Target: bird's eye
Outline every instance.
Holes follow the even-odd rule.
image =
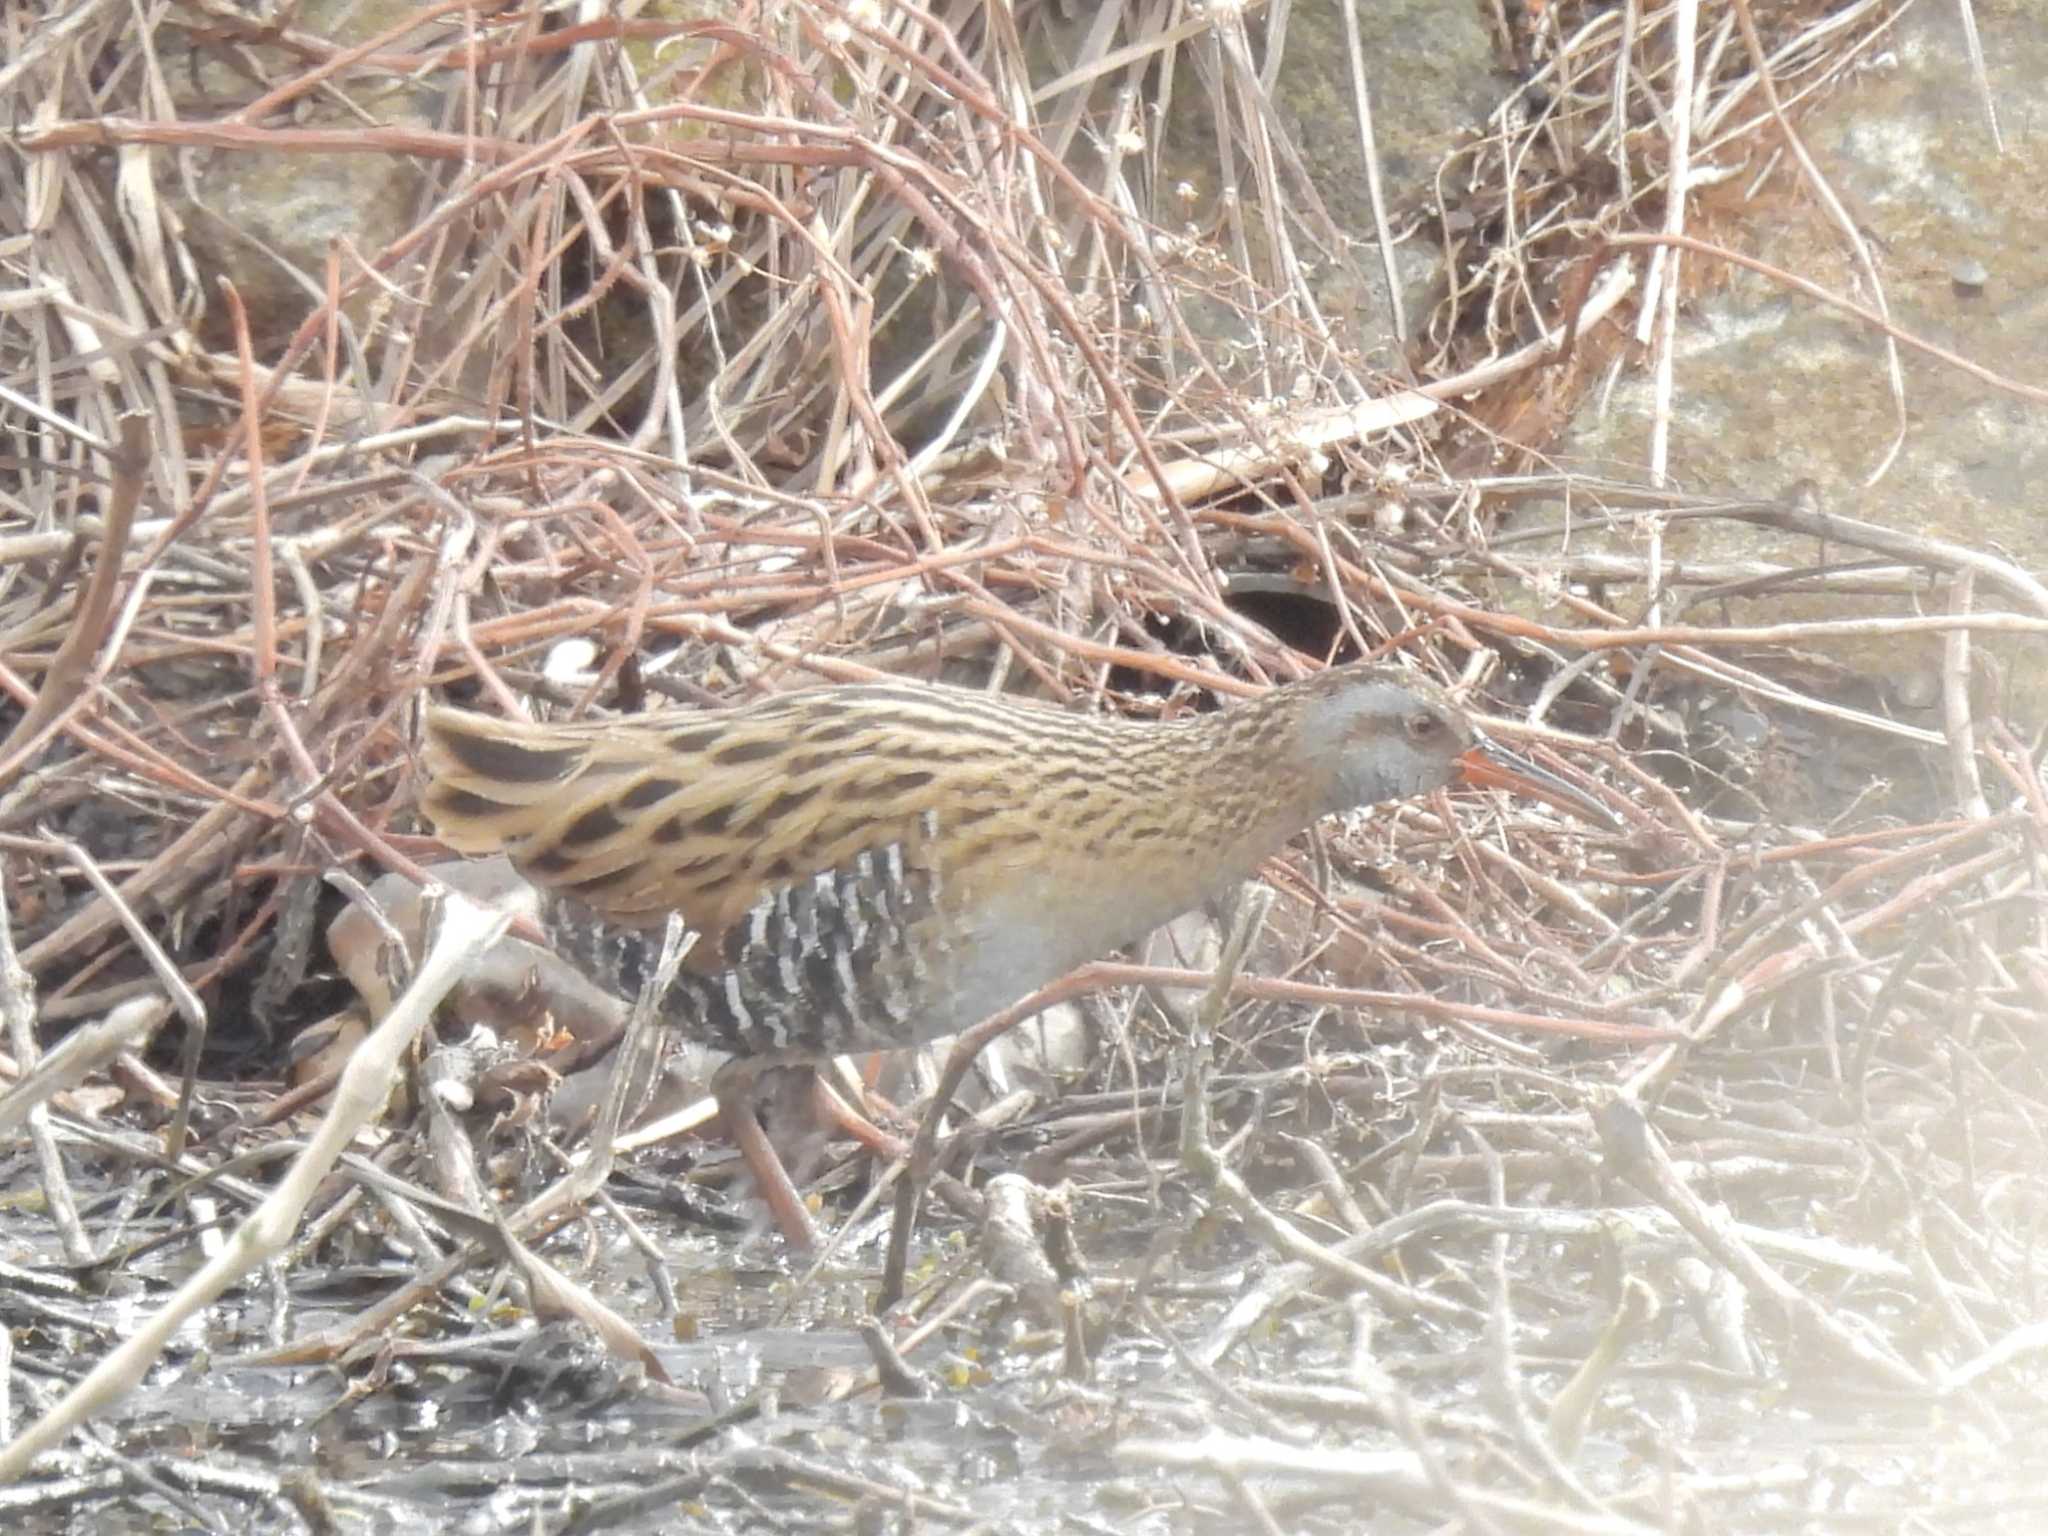
[[[1408,735],[1412,741],[1425,744],[1434,740],[1443,732],[1443,720],[1432,714],[1418,714],[1409,716],[1406,727]]]

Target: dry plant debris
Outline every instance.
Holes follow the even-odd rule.
[[[1879,47],[1896,8],[1882,4],[1487,5],[1520,85],[1423,198],[1386,204],[1380,235],[1434,239],[1448,275],[1399,373],[1328,321],[1313,275],[1342,251],[1276,115],[1213,107],[1226,193],[1201,220],[1163,208],[1158,94],[1255,104],[1283,9],[790,3],[735,13],[410,9],[349,44],[232,6],[12,8],[0,21],[0,268],[1,847],[6,863],[9,1171],[5,1507],[52,1518],[173,1509],[204,1527],[433,1517],[502,1485],[506,1519],[561,1530],[715,1523],[1049,1529],[1069,1500],[1093,1528],[1319,1530],[2031,1529],[2042,1516],[2048,799],[1987,639],[2048,632],[2048,588],[2007,561],[1765,497],[1718,500],[1547,475],[1539,451],[1583,386],[1640,339],[1667,368],[1676,296],[1720,245],[1671,171],[1813,176],[1781,148],[1802,104]],[[118,1346],[228,1230],[241,1245],[338,1068],[286,1093],[277,1036],[354,1038],[338,964],[398,998],[431,943],[369,910],[366,959],[323,949],[341,894],[438,856],[413,819],[417,708],[428,693],[571,713],[881,675],[989,679],[1094,708],[1184,710],[1336,654],[1390,647],[1479,693],[1552,764],[1609,797],[1620,831],[1444,798],[1340,833],[1270,871],[1273,908],[1214,964],[1105,965],[1078,1069],[998,1059],[934,1152],[980,1242],[930,1216],[912,1291],[856,1356],[783,1350],[782,1414],[698,1342],[650,1343],[699,1313],[724,1337],[771,1320],[718,1238],[559,1139],[549,1058],[455,1040],[426,1053],[309,1201],[219,1330],[211,1381],[280,1381],[285,1411],[150,1378]],[[271,293],[193,245],[227,225],[204,167],[265,161],[310,177],[355,159],[399,170],[389,235],[336,239]],[[838,1270],[778,1283],[777,1305],[851,1340],[884,1193],[847,1162],[820,1180],[850,1227]],[[1813,568],[1665,568],[1659,529],[1718,517],[1812,535]],[[1534,555],[1489,537],[1499,508],[1545,496],[1643,531],[1642,556]],[[1916,715],[1818,654],[1831,638],[1946,636],[1940,687]],[[1673,620],[1667,596],[1735,582],[1841,596],[1840,615],[1744,626]],[[112,1361],[139,1392],[34,1466],[66,1388]],[[449,1458],[400,1406],[422,1390],[469,1453]],[[516,1421],[558,1457],[496,1460],[488,1426]],[[177,1014],[186,1050],[144,1059],[129,1042]],[[38,1074],[48,1044],[87,1020],[104,1030]],[[354,1448],[381,1433],[406,1477],[389,1481]],[[717,1277],[679,1297],[674,1264]]]

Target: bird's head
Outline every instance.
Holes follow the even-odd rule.
[[[1615,824],[1607,809],[1566,781],[1509,752],[1478,730],[1464,710],[1438,685],[1406,669],[1374,664],[1356,664],[1333,668],[1281,691],[1296,710],[1301,749],[1323,791],[1325,810],[1334,811],[1421,795],[1453,783],[1504,789],[1551,804],[1602,825]]]
[[[1410,672],[1393,667],[1363,664],[1330,669],[1285,690],[1297,695],[1299,740],[1305,760],[1314,765],[1332,811],[1419,795],[1447,785],[1461,776],[1461,759],[1474,750],[1479,738],[1464,714],[1440,687]]]

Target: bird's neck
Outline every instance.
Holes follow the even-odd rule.
[[[1293,721],[1262,701],[1204,716],[1170,728],[1176,734],[1156,738],[1161,750],[1137,772],[1152,787],[1141,799],[1131,831],[1184,871],[1186,881],[1211,890],[1218,876],[1241,879],[1328,810],[1328,789],[1305,768],[1291,735]]]
[[[1276,845],[1335,808],[1330,781],[1303,749],[1300,722],[1284,690],[1276,689],[1253,701],[1203,718],[1196,724],[1205,739],[1199,757],[1202,787],[1220,803],[1240,804],[1245,808],[1239,819],[1258,826],[1262,835]]]

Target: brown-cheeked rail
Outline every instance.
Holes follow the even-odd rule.
[[[462,854],[504,853],[543,894],[556,947],[600,983],[632,995],[673,911],[700,936],[661,1005],[663,1020],[733,1054],[713,1085],[722,1116],[785,1235],[802,1246],[814,1239],[808,1213],[759,1126],[751,1081],[762,1069],[922,1044],[966,1028],[1242,882],[1296,833],[1333,812],[1427,793],[1461,778],[1601,812],[1583,794],[1486,741],[1443,689],[1401,668],[1352,663],[1282,686],[1238,707],[1166,721],[1125,719],[925,683],[814,687],[729,708],[536,726],[438,706],[427,714],[425,811],[445,844]]]

